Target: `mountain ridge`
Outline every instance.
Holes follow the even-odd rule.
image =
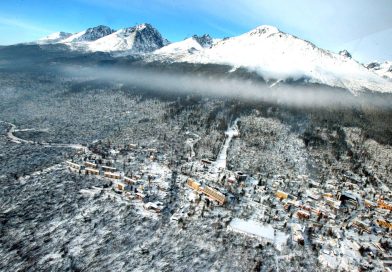
[[[158,30],[148,23],[144,23],[132,27],[124,28],[115,31],[105,26],[100,26],[76,33],[60,41],[53,39],[54,43],[60,43],[67,44],[72,50],[83,50],[91,52],[108,52],[118,56],[123,56],[129,54],[143,54],[146,61],[152,61],[202,63],[229,65],[236,69],[240,67],[256,72],[273,85],[278,82],[302,79],[311,83],[319,83],[334,87],[345,88],[354,93],[362,91],[392,92],[392,82],[389,69],[380,68],[376,65],[367,67],[353,59],[350,53],[346,49],[336,53],[318,47],[312,43],[290,34],[280,31],[277,27],[266,25],[259,26],[241,35],[218,40],[206,34],[202,36],[195,35],[182,41],[170,43],[160,34]],[[88,33],[91,37],[85,38]]]

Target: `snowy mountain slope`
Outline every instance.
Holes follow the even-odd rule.
[[[215,42],[209,35],[205,34],[206,35],[200,36],[195,35],[191,37],[179,42],[175,42],[165,46],[153,52],[152,58],[156,60],[159,59],[167,59],[165,58],[174,59],[179,59],[188,55],[212,46]]]
[[[72,35],[71,33],[61,32],[56,32],[51,34],[36,41],[35,43],[40,44],[49,44],[61,42],[62,40],[66,39]]]
[[[136,26],[128,28],[121,29],[113,33],[95,41],[88,44],[87,46],[88,50],[93,51],[111,52],[114,51],[128,51],[140,53],[141,52],[145,53],[153,51],[160,48],[164,46],[167,41],[166,41],[156,29],[149,24],[141,24]]]
[[[109,35],[115,31],[106,26],[100,25],[100,26],[89,28],[86,30],[77,33],[72,35],[67,38],[62,40],[61,42],[64,43],[70,43],[87,42],[94,41],[106,36]]]
[[[390,80],[392,80],[392,61],[386,61],[382,63],[375,62],[369,63],[366,67],[370,70],[374,72],[380,76]]]
[[[270,26],[261,26],[249,32],[239,36],[222,40],[210,48],[182,57],[180,61],[195,63],[206,63],[227,64],[237,67],[245,67],[258,73],[268,80],[298,80],[305,79],[311,82],[324,84],[335,87],[345,88],[355,92],[363,90],[368,90],[384,92],[392,92],[392,84],[345,55],[340,55],[318,48],[314,44],[300,39],[294,36],[281,32],[277,28]]]

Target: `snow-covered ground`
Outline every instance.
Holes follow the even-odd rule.
[[[277,249],[281,249],[286,243],[289,236],[282,232],[276,230],[270,225],[263,225],[255,221],[251,220],[244,220],[236,218],[229,223],[228,229],[239,232],[259,238],[266,239],[271,242],[274,243]]]
[[[382,77],[386,78],[387,79],[392,80],[392,61],[386,61],[381,63],[375,62],[368,64],[367,67],[375,73]]]
[[[186,141],[186,145],[188,145],[189,146],[191,150],[190,149],[190,154],[189,158],[191,159],[196,156],[194,149],[194,145],[200,140],[200,136],[194,133],[188,132],[185,134],[192,136],[192,138],[188,138]]]
[[[227,137],[221,150],[219,154],[215,163],[215,166],[219,169],[225,169],[227,164],[227,154],[230,143],[233,138],[233,137],[237,137],[239,134],[237,126],[238,120],[237,118],[233,123],[233,125],[229,127],[227,131],[225,133],[226,137]]]
[[[57,43],[63,41],[73,35],[71,33],[61,32],[56,32],[42,38],[37,41],[38,44],[50,44]]]

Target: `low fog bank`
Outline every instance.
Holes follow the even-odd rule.
[[[215,75],[195,72],[194,73],[173,71],[164,71],[151,68],[132,68],[75,66],[63,66],[58,70],[65,75],[77,80],[98,80],[110,83],[119,83],[149,90],[163,94],[176,94],[180,95],[197,94],[205,96],[232,98],[254,102],[261,101],[269,103],[273,103],[302,108],[343,108],[360,106],[373,107],[388,110],[392,109],[392,94],[386,94],[365,92],[354,95],[347,90],[320,85],[301,82],[284,83],[280,82],[276,84],[273,82],[266,83],[261,79],[255,80],[238,77],[234,74]]]

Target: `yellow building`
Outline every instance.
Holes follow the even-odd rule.
[[[187,183],[187,185],[193,189],[194,190],[199,191],[200,189],[200,183],[197,182],[190,178],[188,178]]]
[[[392,211],[392,204],[386,202],[381,198],[380,198],[377,203],[379,208],[384,209],[386,209]]]
[[[326,198],[333,198],[333,194],[331,193],[324,193],[323,196],[324,198],[328,197]]]
[[[286,199],[288,198],[288,194],[282,191],[278,190],[275,195],[276,195],[277,198],[282,199]]]
[[[203,189],[203,193],[205,194],[212,199],[216,201],[222,205],[224,204],[225,200],[225,196],[221,193],[207,186]]]
[[[125,188],[125,184],[121,183],[118,183],[116,187],[117,187],[118,190],[123,191]]]
[[[380,218],[381,219],[378,219],[376,220],[377,224],[381,227],[388,228],[386,229],[392,230],[392,223],[389,222],[385,220]]]

